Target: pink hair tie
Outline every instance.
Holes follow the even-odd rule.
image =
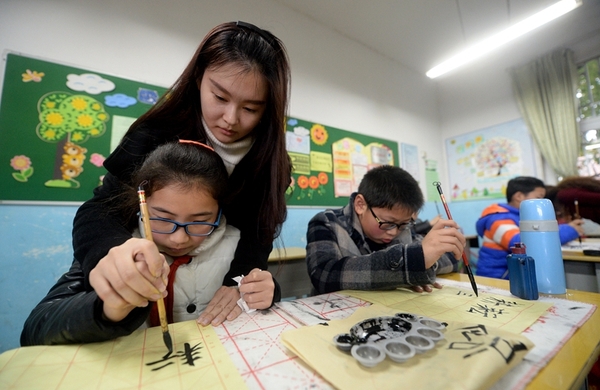
[[[180,138],[179,143],[182,144],[190,144],[206,148],[214,152],[214,149],[210,146],[205,144],[198,141],[188,140],[181,140]]]

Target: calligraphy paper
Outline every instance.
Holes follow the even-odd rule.
[[[381,304],[397,310],[421,315],[433,318],[439,321],[454,321],[483,324],[487,326],[499,328],[514,333],[521,333],[531,325],[551,307],[553,303],[547,302],[520,299],[513,296],[505,296],[483,292],[477,297],[470,288],[459,288],[445,285],[442,289],[435,289],[430,293],[418,293],[405,289],[401,289],[389,291],[362,291],[350,290],[340,291],[340,294],[346,294],[369,302]]]
[[[363,366],[348,353],[338,350],[333,341],[335,335],[348,332],[353,325],[368,318],[393,315],[399,311],[377,304],[366,307],[359,308],[347,319],[330,321],[327,326],[319,325],[309,326],[287,331],[282,334],[282,342],[335,387],[341,389],[375,389],[379,390],[404,388],[417,389],[486,389],[521,361],[527,352],[534,346],[526,337],[481,324],[469,323],[451,322],[444,333],[445,339],[437,343],[434,349],[414,357],[403,363],[397,363],[387,358],[375,367],[369,368]]]
[[[160,327],[141,329],[128,336],[105,342],[72,345],[24,347],[7,351],[0,355],[0,388],[26,388],[71,389],[91,388],[104,389],[197,389],[201,388],[220,389],[242,389],[247,387],[212,327],[202,327],[194,321],[187,321],[168,325],[173,342],[173,352],[169,354],[164,344]]]

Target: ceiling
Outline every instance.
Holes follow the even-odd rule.
[[[275,0],[351,39],[421,74],[425,74],[428,70],[469,45],[489,36],[551,5],[559,0],[327,0]],[[505,51],[504,55],[500,54],[497,62],[504,68],[524,63],[561,46],[569,47],[581,40],[596,36],[600,47],[600,0],[583,0],[583,4],[569,13],[505,45],[501,50]]]

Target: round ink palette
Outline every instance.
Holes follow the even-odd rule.
[[[413,357],[417,354],[423,353],[434,348],[436,343],[444,338],[443,332],[445,324],[433,319],[408,313],[397,313],[393,316],[385,316],[366,319],[356,324],[346,333],[336,335],[333,340],[338,349],[349,353],[361,364],[366,367],[372,367],[383,361],[387,355],[391,360],[401,363]]]

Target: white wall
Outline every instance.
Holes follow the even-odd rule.
[[[268,0],[254,1],[220,0],[208,1],[186,0],[44,0],[3,0],[0,4],[0,50],[8,49],[26,54],[150,83],[167,86],[173,82],[187,63],[203,36],[216,24],[227,21],[244,20],[269,30],[282,39],[288,50],[292,66],[292,87],[290,115],[335,127],[416,145],[430,156],[441,156],[443,142],[430,142],[438,138],[439,133],[434,84],[423,75],[413,72],[274,1]]]
[[[545,26],[530,33],[527,40],[518,40],[507,45],[453,74],[449,77],[441,77],[438,86],[438,97],[440,114],[441,134],[443,139],[485,128],[516,119],[521,117],[512,89],[508,63],[512,61],[516,54],[525,52],[534,58],[547,54],[548,50],[535,47],[536,36],[553,39],[557,42],[555,49],[565,47],[573,50],[575,63],[580,63],[600,55],[600,23],[595,15],[585,15],[592,22],[586,25],[577,24],[572,21],[573,15],[568,15],[558,21],[581,30],[583,38],[575,42],[564,42],[550,26]],[[544,162],[536,149],[537,175],[548,184],[556,184],[557,177],[550,167]],[[600,7],[594,7],[590,11],[600,17]]]

